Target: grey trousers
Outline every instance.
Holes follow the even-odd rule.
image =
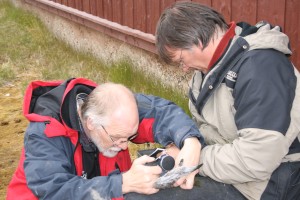
[[[126,200],[172,200],[202,200],[242,200],[246,199],[240,192],[231,185],[226,184],[217,182],[207,177],[196,176],[195,180],[195,184],[192,190],[184,190],[179,187],[160,190],[158,193],[151,195],[145,195],[134,193],[128,193],[125,197]]]
[[[246,199],[240,192],[231,185],[226,184],[217,182],[208,177],[196,176],[195,180],[195,184],[192,190],[184,190],[179,187],[161,190],[157,193],[152,195],[145,195],[134,193],[130,193],[124,196],[126,200],[170,200],[168,199],[177,200],[242,200]],[[261,200],[300,200],[300,162],[287,162],[281,164],[273,173],[266,188],[261,197]]]

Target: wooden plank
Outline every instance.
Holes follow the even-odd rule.
[[[231,0],[213,0],[212,3],[212,7],[223,15],[226,21],[226,22],[230,22],[231,20]]]
[[[129,26],[127,27],[133,28],[134,15],[133,12],[134,9],[133,0],[126,0],[124,1],[123,2],[123,25],[125,26]]]
[[[62,0],[61,2],[62,4],[67,6],[68,4],[68,0]]]
[[[104,18],[110,21],[112,21],[112,4],[111,0],[103,0],[103,8]]]
[[[184,2],[191,1],[193,0],[174,0],[177,2]]]
[[[93,15],[97,16],[97,0],[90,0],[90,13]]]
[[[175,0],[162,0],[160,1],[161,3],[160,7],[161,13],[168,7],[175,3]]]
[[[82,0],[83,10],[84,12],[89,13],[90,13],[90,0]]]
[[[66,4],[70,7],[75,8],[75,0],[68,0],[68,4]]]
[[[212,6],[212,0],[192,0],[193,2],[197,2],[205,5]]]
[[[151,33],[151,34],[155,35],[156,27],[156,25],[160,16],[160,2],[158,1],[147,1],[147,33]]]
[[[248,23],[252,25],[256,24],[257,8],[257,0],[250,0],[252,1],[246,0],[232,0],[231,19],[231,21],[239,22],[243,21]]]
[[[82,11],[82,0],[75,0],[75,8],[81,11]]]
[[[298,49],[300,46],[300,38],[299,34],[300,32],[300,13],[299,15],[300,1],[298,0],[287,0],[286,3],[285,23],[285,31],[290,38],[290,41],[292,52],[291,60],[297,68],[299,71],[300,69],[300,57],[299,53],[300,49]]]
[[[122,12],[122,0],[111,0],[112,2],[112,21],[117,23],[122,24],[122,15],[123,17]]]
[[[99,18],[104,18],[103,4],[103,0],[96,0],[97,14],[97,16],[101,17]]]
[[[257,21],[265,20],[274,25],[280,25],[283,29],[284,25],[285,7],[285,1],[281,0],[273,0],[271,4],[270,1],[271,0],[260,0],[257,2],[258,4]]]
[[[270,21],[273,24],[278,21],[290,38],[292,50],[293,54],[291,58],[295,65],[300,69],[300,54],[299,50],[300,44],[300,1],[298,0],[274,0],[271,2],[268,0],[248,0],[252,2],[244,0],[237,1],[239,0],[223,1],[232,7],[230,11],[232,14],[232,19],[242,19],[247,16],[249,16],[249,20],[253,21],[253,17],[252,12],[248,11],[251,6],[254,9],[253,1],[256,2],[257,14],[257,18],[255,22],[262,19]],[[149,33],[142,36],[134,30],[129,34],[120,27],[109,28],[111,27],[107,25],[103,26],[96,23],[87,16],[83,20],[81,12],[75,11],[59,4],[55,4],[53,0],[46,1],[44,0],[37,1],[33,0],[25,0],[26,2],[39,7],[55,14],[69,19],[98,30],[104,29],[109,31],[104,32],[116,36],[116,38],[122,38],[122,40],[138,47],[155,52],[154,37],[149,40]],[[123,17],[133,15],[133,6],[135,0],[123,0]],[[103,0],[96,0],[97,15],[103,14]],[[167,6],[175,2],[175,0],[160,0],[160,10],[163,10]],[[68,6],[74,8],[79,7],[83,3],[79,0],[68,0]],[[222,5],[220,5],[221,0],[211,0],[212,4],[222,11]],[[131,9],[126,9],[127,5],[130,5]],[[115,31],[115,28],[123,30],[121,31]],[[142,41],[146,42],[145,45],[141,45]],[[146,1],[140,1],[146,5]],[[205,0],[194,0],[197,1],[207,1]],[[112,23],[112,27],[117,24]],[[241,9],[239,13],[236,10]],[[242,3],[243,5],[246,8],[242,8]],[[125,10],[130,14],[126,14]],[[274,16],[278,18],[274,20]],[[134,20],[129,20],[129,23]],[[106,23],[108,21],[102,20]],[[244,13],[248,12],[248,14]]]
[[[135,29],[139,30],[143,32],[147,32],[147,28],[146,19],[147,15],[146,2],[148,0],[135,0],[134,3],[134,29]]]

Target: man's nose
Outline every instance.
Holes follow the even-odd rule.
[[[128,147],[128,142],[123,142],[125,143],[121,143],[116,146],[120,147],[122,150],[126,150]]]
[[[184,72],[188,72],[190,67],[185,64],[184,63],[182,69]]]

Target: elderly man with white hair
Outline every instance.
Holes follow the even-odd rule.
[[[175,163],[184,158],[184,166],[194,166],[198,164],[203,139],[194,123],[184,111],[172,102],[158,97],[140,94],[134,94],[127,88],[120,84],[108,83],[98,85],[90,80],[79,78],[64,81],[56,81],[47,82],[37,81],[31,83],[26,92],[24,102],[24,114],[30,122],[25,135],[24,149],[17,169],[8,188],[7,199],[123,199],[125,194],[132,192],[146,194],[152,194],[159,191],[154,187],[154,183],[163,171],[159,166],[147,166],[146,163],[153,162],[154,158],[147,156],[142,156],[131,163],[128,147],[129,140],[135,143],[157,142],[164,146],[173,144],[181,149]],[[192,188],[196,171],[178,182],[182,188]]]

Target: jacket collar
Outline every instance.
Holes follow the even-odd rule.
[[[222,55],[226,49],[229,44],[231,39],[233,38],[235,34],[235,30],[236,24],[233,22],[232,21],[229,25],[229,28],[221,40],[214,53],[210,62],[208,66],[209,71],[219,59]]]

